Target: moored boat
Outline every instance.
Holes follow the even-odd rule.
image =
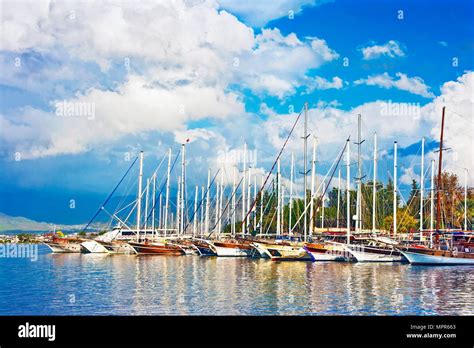
[[[267,243],[255,242],[251,244],[260,252],[267,255],[271,260],[275,261],[279,260],[282,261],[310,261],[312,260],[309,254],[305,249],[303,243]]]
[[[468,252],[461,252],[454,250],[441,250],[425,248],[424,249],[412,248],[407,248],[407,250],[399,250],[408,260],[410,264],[419,265],[474,265],[474,253]]]
[[[362,245],[347,244],[343,246],[346,251],[352,255],[357,262],[401,262],[406,261],[405,257],[397,250],[392,247],[382,247]]]
[[[313,261],[348,261],[350,257],[343,247],[339,244],[331,243],[332,244],[326,243],[307,243],[304,247],[310,256]]]
[[[177,245],[166,243],[159,243],[144,241],[146,242],[129,242],[128,244],[135,250],[137,254],[165,255],[172,255],[176,256],[185,255],[183,248]]]
[[[226,240],[224,241],[215,241],[209,242],[210,248],[215,252],[217,256],[226,257],[246,257],[250,255],[252,248],[248,242],[243,242],[235,240]]]
[[[51,240],[45,241],[44,244],[48,246],[52,251],[54,253],[79,253],[83,251],[81,243],[86,240],[80,238],[72,237],[59,237],[53,236]]]

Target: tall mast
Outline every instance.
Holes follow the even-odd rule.
[[[215,225],[217,229],[217,234],[218,238],[220,237],[219,234],[220,233],[219,228],[220,228],[219,223],[220,219],[219,218],[219,208],[220,190],[221,186],[218,180],[216,180],[216,193],[215,212]]]
[[[156,193],[156,173],[154,173],[152,177],[152,222],[152,236],[154,236],[155,232],[155,217]]]
[[[210,177],[211,173],[209,168],[208,171],[207,189],[206,196],[206,201],[205,220],[205,228],[206,234],[209,234],[209,228],[210,208]]]
[[[150,179],[148,178],[146,179],[145,198],[145,214],[144,227],[145,239],[147,235],[147,227],[148,209],[149,195],[149,191]]]
[[[350,230],[351,226],[350,205],[350,139],[347,139],[347,143],[346,145],[347,149],[346,158],[346,206],[347,231],[347,244],[350,244]]]
[[[164,235],[166,238],[166,231],[168,227],[168,211],[170,204],[170,184],[171,164],[171,149],[169,149],[168,152],[168,169],[166,173],[166,195],[165,202],[164,231]]]
[[[373,166],[374,170],[373,175],[373,190],[372,219],[372,232],[376,233],[376,207],[377,189],[376,185],[377,175],[377,134],[375,131],[374,136],[374,145]]]
[[[198,185],[196,185],[195,188],[195,195],[194,210],[193,219],[194,217],[193,226],[193,237],[197,236],[196,235],[197,229],[197,225],[198,217],[197,213],[198,193]]]
[[[439,232],[440,227],[441,211],[441,197],[440,193],[441,193],[442,160],[443,142],[444,128],[445,110],[446,106],[443,106],[442,112],[442,116],[441,131],[440,137],[439,160],[438,167],[437,190],[437,203],[436,224],[436,228]]]
[[[311,191],[310,200],[310,224],[309,233],[311,237],[313,230],[316,225],[316,220],[314,216],[314,200],[315,178],[315,174],[316,152],[316,138],[317,137],[313,136],[312,160],[311,173],[311,184],[310,193]]]
[[[363,141],[361,138],[361,114],[358,114],[358,143],[357,141],[358,149],[358,155],[357,166],[358,170],[357,187],[356,210],[356,232],[360,232],[362,228],[362,218],[361,203],[362,199],[361,194],[362,170],[361,155],[361,145]]]
[[[243,164],[243,172],[242,193],[242,229],[241,233],[243,237],[245,235],[246,227],[246,222],[244,221],[246,217],[246,208],[245,210],[246,202],[246,173],[246,165],[247,145],[245,141],[244,143]]]
[[[339,229],[339,225],[340,207],[340,201],[341,175],[341,169],[339,166],[338,173],[338,180],[337,199],[337,205],[336,224],[336,228]]]
[[[277,165],[277,225],[277,229],[276,234],[279,236],[281,233],[281,224],[280,226],[281,220],[280,212],[281,202],[281,192],[280,194],[281,189],[280,170],[280,158],[278,158]]]
[[[205,190],[203,185],[201,188],[201,200],[200,217],[200,234],[202,238],[204,231],[204,210],[206,210],[202,207],[204,200],[204,194]]]
[[[307,206],[307,139],[309,135],[307,133],[308,110],[308,105],[307,101],[304,105],[304,111],[305,109],[304,118],[304,133],[303,137],[304,141],[304,192],[304,240],[306,243],[307,239],[307,210],[306,212]]]
[[[290,178],[290,192],[289,211],[289,221],[288,225],[289,229],[289,233],[291,236],[292,228],[292,216],[293,196],[293,190],[294,170],[294,154],[292,151],[291,155],[291,159]]]
[[[224,169],[225,168],[221,167],[220,182],[220,188],[219,207],[219,215],[218,226],[219,226],[218,230],[219,236],[220,236],[222,228],[222,215],[223,211],[222,210],[224,195]]]
[[[264,193],[263,189],[264,183],[264,177],[262,174],[261,181],[261,185],[260,204],[260,220],[259,224],[260,228],[260,235],[262,235],[263,231],[263,216],[264,198]]]
[[[325,190],[325,180],[323,180],[323,188],[322,186],[323,191],[322,204],[321,203],[322,209],[321,224],[321,228],[324,229],[324,220],[325,214],[324,216],[325,210],[325,206],[324,208],[325,202],[325,197],[326,199]]]
[[[231,231],[232,237],[235,237],[236,231],[236,210],[235,212],[236,204],[236,167],[234,164],[233,169],[233,178],[232,199],[231,197],[232,203],[232,222]]]
[[[395,140],[394,145],[394,177],[393,198],[393,217],[394,231],[394,235],[398,234],[397,233],[397,143]]]
[[[181,224],[180,220],[181,210],[181,177],[178,177],[178,187],[176,209],[176,225],[177,235],[179,235],[181,230]]]
[[[468,172],[467,168],[464,168],[465,173],[464,188],[464,231],[467,231],[467,184]]]
[[[285,193],[285,188],[282,184],[281,186],[281,201],[280,205],[281,213],[280,212],[281,219],[281,223],[280,228],[281,234],[284,234],[284,211]]]
[[[421,163],[420,184],[420,240],[423,240],[423,208],[424,188],[424,151],[425,139],[423,136],[422,140],[421,159]]]
[[[247,195],[246,220],[246,224],[249,229],[250,225],[250,215],[251,215],[249,211],[250,209],[251,191],[251,184],[252,186],[251,179],[251,169],[250,162],[249,160],[248,177],[248,184],[247,191],[248,189]]]
[[[257,196],[257,177],[254,173],[254,200],[256,203]],[[256,230],[257,222],[257,207],[255,203],[254,210],[254,227]]]
[[[435,188],[434,184],[435,168],[435,160],[431,159],[431,177],[430,202],[430,231],[432,232],[434,228],[434,198]]]
[[[162,195],[160,192],[159,199],[159,204],[158,221],[158,229],[155,228],[155,233],[153,234],[157,235],[158,234],[158,230],[162,228],[163,218],[163,208],[162,204],[163,198],[162,200]]]
[[[180,217],[180,231],[183,235],[185,233],[184,229],[185,225],[184,221],[185,219],[185,209],[186,201],[185,203],[186,198],[185,175],[186,171],[185,152],[186,147],[185,144],[182,144],[182,162],[181,185],[180,206],[181,210]]]
[[[164,235],[166,238],[167,231],[168,217],[169,211],[168,213],[169,208],[170,182],[171,159],[171,149],[169,149],[168,154],[168,162],[167,173],[166,192],[165,203],[164,224]]]
[[[142,190],[142,186],[143,166],[143,151],[140,151],[139,158],[139,169],[138,184],[137,205],[137,222],[136,227],[137,241],[141,240],[140,239],[140,232],[141,214],[141,210]]]

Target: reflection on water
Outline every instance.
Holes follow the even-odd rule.
[[[381,264],[368,264],[289,262],[277,262],[240,258],[225,258],[186,256],[140,256],[87,254],[50,254],[45,247],[40,247],[40,255],[36,263],[26,259],[0,259],[0,314],[5,315],[228,315],[436,315],[473,315],[474,267],[439,267]]]

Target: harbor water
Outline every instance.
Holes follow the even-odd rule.
[[[52,254],[46,246],[39,244],[37,258],[0,257],[0,315],[474,315],[474,267],[470,266],[417,266],[406,264],[312,262],[277,262],[260,259],[183,256],[153,256],[86,254]]]

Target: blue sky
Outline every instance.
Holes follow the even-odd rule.
[[[281,0],[260,2],[212,1],[192,5],[176,1],[150,2],[146,10],[141,4],[88,4],[71,1],[59,4],[40,1],[4,4],[3,35],[0,45],[0,118],[0,212],[52,222],[79,223],[86,221],[128,167],[127,154],[133,157],[141,148],[146,152],[145,173],[149,175],[171,147],[175,154],[184,138],[192,139],[188,147],[188,184],[204,185],[208,168],[225,167],[227,180],[231,175],[232,163],[221,159],[241,150],[244,142],[258,151],[258,162],[253,169],[260,174],[269,169],[293,121],[305,102],[310,106],[310,132],[317,137],[317,174],[323,177],[348,134],[355,140],[357,112],[363,116],[364,173],[372,176],[372,133],[378,132],[381,181],[391,175],[393,141],[399,141],[401,195],[407,196],[411,179],[419,180],[421,136],[427,138],[425,171],[437,145],[441,106],[448,108],[446,140],[454,152],[446,157],[446,168],[462,176],[464,167],[473,172],[473,53],[474,49],[473,4],[468,1],[329,1]],[[283,156],[283,172],[288,177],[290,152],[295,152],[298,167],[302,166],[301,126]],[[80,110],[73,115],[58,116],[58,103],[93,106],[93,117]],[[416,105],[411,112],[399,114],[395,109],[385,113],[387,102],[398,107]],[[69,206],[70,198],[80,202],[73,211]],[[131,194],[131,182],[120,194]],[[294,18],[289,18],[288,11],[294,11]]]

